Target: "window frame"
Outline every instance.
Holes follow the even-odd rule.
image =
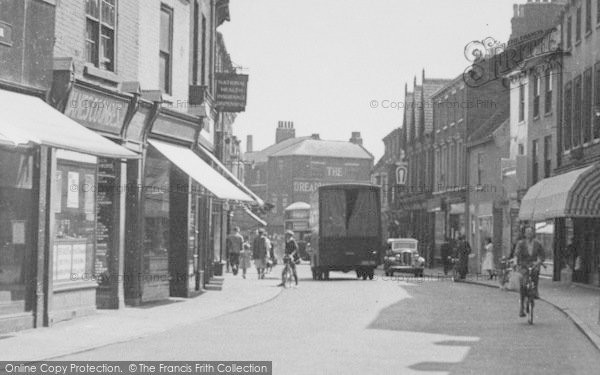
[[[585,30],[587,36],[592,30],[592,4],[591,0],[584,0],[586,1],[585,6],[586,4],[585,24]]]
[[[592,123],[593,128],[592,133],[592,139],[600,139],[600,116],[597,114],[600,113],[600,60],[594,64],[594,99],[593,103],[592,114],[593,118]]]
[[[573,39],[572,31],[573,25],[572,17],[570,14],[567,18],[566,32],[567,34],[566,36],[567,44],[566,48],[569,49],[572,47],[573,42],[572,37]]]
[[[552,107],[553,107],[552,103],[553,97],[553,80],[552,76],[553,72],[552,69],[548,69],[546,73],[545,82],[545,107],[544,105],[545,114],[548,114],[552,112]]]
[[[576,29],[575,38],[576,44],[581,41],[582,37],[582,7],[581,5],[577,7],[576,12]]]
[[[583,92],[582,97],[582,108],[581,112],[582,116],[582,140],[584,144],[589,143],[592,139],[592,106],[593,100],[592,96],[593,92],[593,79],[592,68],[590,67],[584,71],[583,76],[583,81],[582,88]]]
[[[524,122],[525,120],[525,84],[521,84],[519,88],[519,122]]]
[[[539,164],[538,160],[539,148],[539,144],[538,139],[534,139],[531,144],[531,148],[532,168],[532,183],[534,184],[538,182],[539,180]]]
[[[544,137],[544,178],[547,178],[551,176],[552,151],[552,135],[548,135]]]
[[[99,69],[110,72],[116,72],[117,61],[117,49],[118,11],[118,0],[86,0],[84,5],[85,9],[85,31],[84,35],[85,51],[85,59],[86,63],[90,64]],[[111,38],[112,46],[110,49],[112,59],[106,59],[103,46],[104,34],[104,28],[113,33]],[[114,16],[113,23],[111,26],[103,16],[103,6],[105,5],[113,9]],[[89,12],[88,3],[96,3],[98,13],[97,17]],[[94,39],[88,38],[88,27],[91,23],[95,28]],[[94,55],[91,57],[89,56],[88,45],[93,43]]]
[[[582,75],[580,74],[574,78],[573,83],[573,111],[572,134],[572,141],[573,147],[578,147],[582,145],[582,103],[582,92],[583,88],[582,81]]]
[[[540,115],[540,100],[541,82],[540,78],[538,74],[534,74],[533,77],[533,117],[537,119]]]
[[[572,136],[573,131],[572,127],[573,115],[573,83],[574,82],[570,81],[565,84],[564,89],[563,119],[562,123],[563,135],[563,150],[569,150],[573,147]]]
[[[160,9],[161,19],[159,22],[159,82],[161,86],[160,89],[166,94],[171,95],[173,86],[173,44],[174,34],[173,30],[174,22],[174,9],[161,2]],[[163,51],[160,41],[162,38],[162,16],[163,12],[169,15],[170,24],[169,25],[169,51]],[[164,55],[168,56],[168,66],[164,72],[160,72],[160,62]],[[162,83],[162,73],[165,73],[165,81]]]

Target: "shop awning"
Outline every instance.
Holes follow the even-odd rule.
[[[250,217],[263,226],[267,226],[267,222],[263,220],[255,214],[249,209],[245,207],[244,208],[245,213],[249,215]]]
[[[251,202],[254,200],[239,189],[202,159],[191,150],[187,148],[150,139],[149,143],[151,144],[168,159],[179,168],[197,182],[203,186],[218,198],[226,200],[231,200],[247,202]]]
[[[560,217],[600,217],[600,167],[596,164],[542,180],[529,189],[522,200],[519,213],[519,220],[540,221]]]
[[[216,164],[221,171],[231,179],[238,188],[254,199],[258,205],[263,206],[265,202],[253,192],[240,181],[210,152],[200,147],[200,150]]]
[[[102,157],[115,158],[135,158],[139,156],[79,124],[58,111],[37,97],[16,93],[0,89],[0,142],[12,146],[25,146],[33,144],[43,145]]]

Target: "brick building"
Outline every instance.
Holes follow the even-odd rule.
[[[398,186],[403,184],[406,177],[406,164],[403,162],[404,158],[404,151],[401,147],[403,137],[402,134],[402,128],[396,128],[383,138],[384,146],[384,154],[376,163],[371,173],[371,182],[376,185],[381,186],[381,208],[383,220],[384,235],[387,238],[396,238],[400,236],[400,223],[397,219],[393,209],[393,205],[397,198]],[[398,171],[399,167],[403,171]]]
[[[349,141],[339,141],[321,140],[317,133],[307,137],[296,138],[293,123],[280,121],[276,130],[276,143],[262,151],[246,153],[245,160],[250,165],[246,174],[246,182],[251,189],[265,201],[273,205],[273,209],[266,215],[265,219],[268,224],[270,232],[283,233],[284,211],[290,204],[297,202],[309,202],[310,195],[321,185],[329,183],[356,182],[369,183],[371,179],[370,174],[373,164],[373,157],[362,145],[362,139],[359,132],[353,132]]]
[[[600,23],[600,5],[594,1],[568,1],[557,22],[562,30],[560,48],[563,53],[560,62],[562,67],[558,92],[556,145],[556,166],[553,177],[542,180],[528,189],[522,201],[519,219],[535,222],[550,222],[554,228],[554,279],[600,285],[600,236],[597,229],[600,224],[600,207],[597,203],[600,192],[597,187],[600,176],[600,119],[598,115],[600,104],[600,62],[598,55],[600,40],[597,27]],[[574,245],[575,252],[569,254],[566,250],[569,244]],[[576,264],[581,266],[574,271]]]

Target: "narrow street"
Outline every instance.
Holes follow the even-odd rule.
[[[312,281],[308,266],[299,266],[301,280],[298,289],[285,290],[275,299],[248,309],[164,333],[69,356],[56,360],[146,360],[153,358],[164,360],[272,360],[275,374],[389,374],[393,373],[504,374],[592,374],[600,367],[599,353],[563,314],[544,302],[536,304],[536,320],[533,326],[517,316],[517,294],[494,289],[427,278],[418,282],[405,282],[401,275],[391,278],[378,273],[373,281],[356,280],[353,273],[332,273],[332,281]],[[279,267],[269,277],[277,278]]]

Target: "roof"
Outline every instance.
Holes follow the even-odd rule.
[[[434,93],[438,91],[438,90],[453,81],[450,79],[425,79],[422,85],[423,87],[423,92],[424,100],[425,104],[423,109],[424,113],[424,123],[425,129],[423,129],[426,134],[431,132],[433,129],[433,115],[434,105],[432,97]]]
[[[322,157],[352,158],[357,159],[368,159],[372,160],[373,156],[365,149],[361,146],[347,141],[318,140],[308,137],[292,144],[268,156],[285,156],[302,155]]]
[[[505,121],[508,121],[510,112],[510,105],[508,102],[500,103],[500,106],[493,115],[489,118],[470,135],[468,139],[469,143],[473,145],[483,142],[489,139],[494,131],[502,126]]]
[[[304,140],[312,138],[309,136],[301,137],[291,138],[278,143],[272,145],[260,151],[248,152],[244,154],[244,160],[259,163],[266,163],[269,156],[295,144]]]

